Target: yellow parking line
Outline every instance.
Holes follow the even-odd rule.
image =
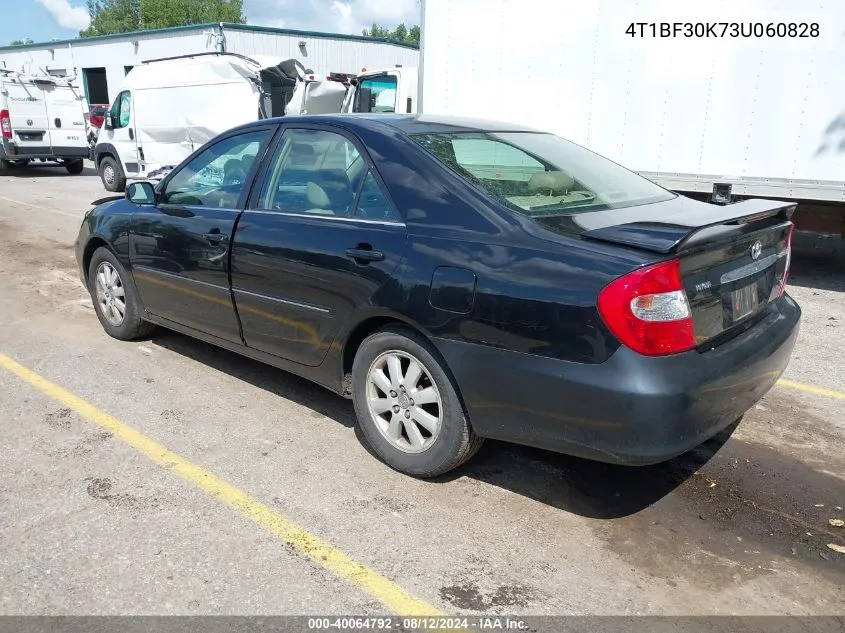
[[[115,436],[144,455],[220,501],[234,508],[301,554],[371,595],[395,613],[403,615],[443,615],[438,609],[411,595],[404,589],[381,574],[356,561],[338,549],[216,475],[184,458],[69,391],[51,382],[5,355],[0,354],[0,367],[6,370],[89,421],[109,431]]]
[[[841,400],[845,400],[845,392],[806,384],[785,379],[781,379],[776,383],[781,386],[809,393],[828,397]]]

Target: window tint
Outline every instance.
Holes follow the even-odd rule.
[[[354,216],[371,219],[384,220],[396,219],[396,216],[391,205],[387,199],[372,172],[368,172],[363,184],[357,206],[355,210]]]
[[[115,129],[123,128],[128,126],[130,122],[131,106],[131,94],[128,90],[119,94],[110,111],[110,115]]]
[[[332,132],[299,129],[287,131],[278,146],[268,169],[259,199],[257,208],[290,213],[305,213],[349,217],[361,181],[366,174],[366,166],[359,152],[351,142],[341,135]]]
[[[371,112],[394,113],[396,109],[396,98],[397,76],[380,76],[369,79],[360,80],[357,91],[357,102],[355,111],[364,112]],[[369,98],[369,102],[363,101]]]
[[[551,134],[524,132],[495,133],[487,132],[415,135],[411,138],[461,176],[518,212],[531,216],[566,215],[588,211],[626,207],[671,199],[675,195],[644,178],[586,149]]]
[[[262,130],[233,136],[218,142],[201,152],[170,179],[166,186],[164,194],[165,202],[173,204],[227,208],[235,208],[246,182],[251,168],[263,144],[270,135],[270,131]]]

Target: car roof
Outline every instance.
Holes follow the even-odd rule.
[[[246,127],[264,124],[268,122],[281,123],[318,123],[336,125],[353,130],[360,129],[385,131],[389,128],[408,134],[463,132],[537,132],[541,131],[523,125],[482,119],[454,117],[443,115],[372,113],[355,113],[350,114],[294,115],[262,120],[250,123]]]

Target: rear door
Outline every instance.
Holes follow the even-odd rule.
[[[254,188],[253,202],[239,220],[232,252],[232,290],[247,346],[305,365],[316,366],[323,361],[339,330],[357,310],[366,309],[398,265],[404,252],[406,231],[363,147],[356,140],[337,129],[317,126],[288,126]]]
[[[3,88],[8,92],[7,99],[12,131],[12,138],[17,148],[17,153],[23,156],[37,154],[49,154],[51,143],[46,105],[45,84],[38,84],[16,78],[9,78],[3,82]]]
[[[54,154],[58,156],[69,156],[80,155],[80,149],[87,148],[87,140],[84,113],[84,103],[82,98],[71,86],[54,84],[53,86],[44,86],[44,92],[47,116],[47,122]]]

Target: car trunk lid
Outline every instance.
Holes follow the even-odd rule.
[[[794,203],[755,199],[724,206],[710,205],[679,196],[667,202],[568,216],[568,223],[575,226],[583,238],[613,243],[677,259],[693,322],[696,345],[711,347],[745,329],[783,292],[789,267]]]

